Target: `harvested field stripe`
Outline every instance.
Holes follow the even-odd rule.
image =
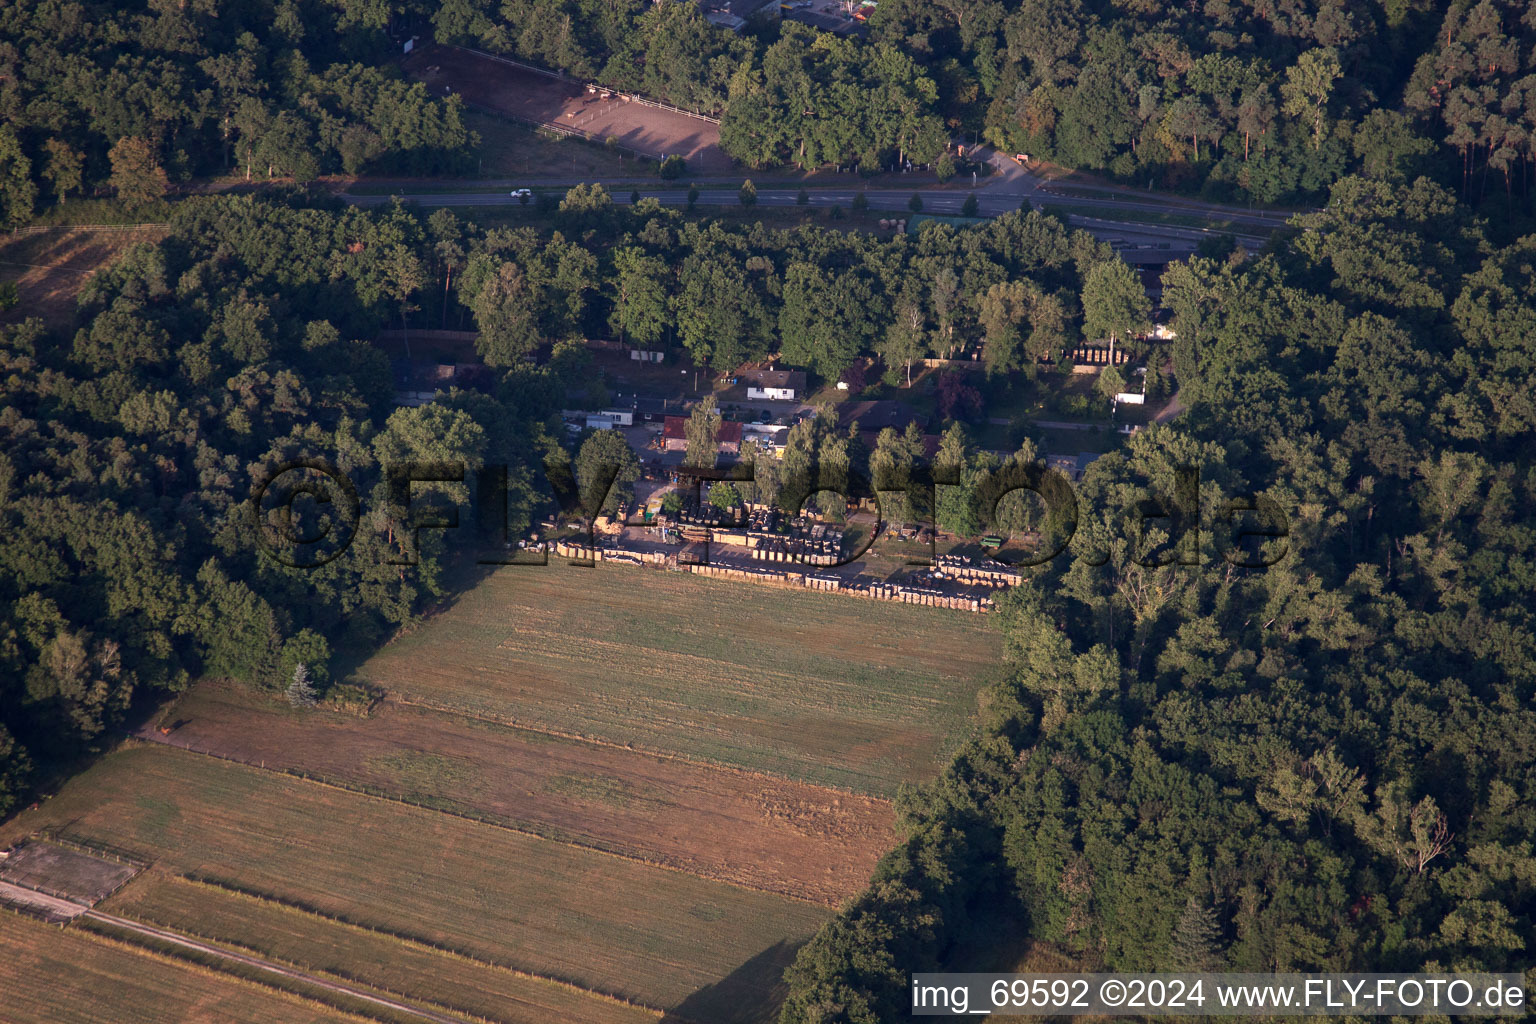
[[[716,1001],[700,1017],[721,1021],[744,1020],[739,1011],[753,1008],[765,1020],[774,984],[799,945],[830,917],[828,909],[539,839],[390,801],[377,800],[157,744],[129,744],[99,760],[39,807],[0,827],[0,845],[49,823],[67,826],[70,835],[97,836],[135,852],[155,851],[161,871],[205,874],[212,870],[248,888],[276,893],[331,915],[347,917],[510,964],[521,969],[652,1006],[698,1005],[699,994]],[[715,993],[728,978],[738,996],[730,1002]],[[749,977],[756,1000],[744,1002],[739,983]]]
[[[401,693],[389,693],[386,699],[391,703],[448,717],[475,721],[519,731],[602,748],[639,753],[649,757],[676,762],[703,770],[725,773],[748,779],[799,782],[796,778],[782,774],[721,762],[696,758],[682,753],[610,741],[599,737],[561,731],[549,727],[507,717],[470,711],[454,705],[429,698]],[[875,800],[890,805],[890,800],[846,787],[816,782],[816,788],[848,796]]]
[[[266,984],[281,992],[291,992],[286,983],[296,983],[335,996],[352,999],[414,1018],[426,1019],[434,1024],[462,1024],[462,1016],[450,1016],[367,992],[357,987],[314,976],[301,970],[204,941],[199,938],[97,910],[86,910],[86,920],[136,937],[122,940],[133,946],[149,939],[149,947],[168,946],[174,951],[168,955],[180,957],[185,951],[195,963],[206,963],[210,970],[224,971],[224,963],[283,979],[268,983],[259,977],[250,979],[253,983]],[[369,1013],[360,1013],[367,1018],[392,1022],[393,1016],[377,1018]],[[228,972],[239,978],[247,978],[246,973]],[[326,1003],[326,999],[319,998],[317,1003]]]
[[[368,799],[409,807],[429,813],[441,814],[475,824],[532,839],[586,851],[597,855],[611,857],[645,867],[673,872],[695,878],[705,877],[676,866],[540,833],[479,815],[432,806],[338,780],[320,777],[300,770],[277,767],[268,768],[211,751],[170,744],[137,736],[129,736],[127,742],[155,746],[165,746],[221,761],[257,772],[269,772],[295,779],[306,784],[338,790]],[[772,891],[728,881],[709,878],[710,882],[748,891],[763,892],[775,897],[824,908],[823,903],[794,894]]]
[[[894,810],[889,801],[740,769],[725,769],[643,751],[558,736],[386,699],[366,719],[322,709],[297,711],[272,693],[207,679],[181,696],[175,710],[176,727],[168,736],[149,725],[139,735],[161,744],[216,753],[252,767],[299,771],[426,807],[457,812],[539,835],[677,868],[697,876],[835,907],[863,889],[880,856],[897,841]]]
[[[188,874],[179,877],[190,883],[230,894],[345,927],[458,958],[506,972],[522,978],[556,985],[566,990],[620,1006],[633,1008],[652,1014],[664,1014],[664,1010],[551,975],[535,973],[525,969],[484,959],[473,954],[380,926],[350,919],[337,914],[328,914],[302,902],[241,885],[232,881]]]
[[[5,993],[8,1024],[56,1024],[61,1021],[124,1024],[161,1024],[166,1020],[191,1019],[210,1024],[377,1024],[372,1018],[339,1009],[317,1000],[89,930],[48,925],[21,914],[0,910],[0,986]],[[33,985],[12,984],[30,968],[46,982]],[[187,984],[191,977],[203,977],[205,986]],[[301,1007],[315,1015],[296,1016]]]
[[[156,951],[163,945],[171,947],[164,955],[202,965],[236,977],[247,978],[246,973],[230,970],[230,965],[272,975],[281,980],[263,980],[256,976],[248,980],[277,990],[305,994],[292,986],[313,987],[409,1015],[442,1024],[463,1024],[465,1019],[483,1024],[504,1024],[492,1019],[410,995],[366,983],[340,973],[313,971],[236,942],[206,935],[141,916],[108,915],[96,913],[85,920],[92,934],[111,937],[121,932],[127,934],[118,941]],[[319,997],[317,1001],[347,1012],[356,1012]],[[359,1015],[371,1020],[381,1019],[366,1010]],[[409,1004],[388,997],[413,1000]]]
[[[245,937],[251,929],[252,917],[241,918],[242,906],[254,914],[288,918],[319,926],[318,932],[339,931],[370,941],[404,947],[431,961],[444,961],[512,979],[518,984],[544,993],[551,989],[584,1003],[594,1002],[625,1016],[659,1018],[665,1011],[581,987],[560,979],[538,975],[409,936],[328,915],[286,899],[206,877],[152,873],[141,877],[133,888],[115,900],[111,912],[120,917],[137,920],[212,943],[229,946],[321,976],[329,976],[476,1019],[500,1022],[498,1018],[410,992],[399,992],[356,975],[308,963],[223,936],[199,932],[185,920],[175,919],[178,906],[186,917],[194,912],[187,904],[206,894],[209,904],[221,905],[216,919]],[[369,964],[369,957],[350,948],[348,958]],[[570,1013],[569,1006],[543,1007],[543,1012]],[[512,993],[502,998],[521,1001],[527,997]],[[316,942],[326,942],[327,936],[317,933]]]

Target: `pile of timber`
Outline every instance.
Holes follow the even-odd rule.
[[[665,552],[648,552],[606,547],[594,547],[556,540],[549,546],[557,556],[574,560],[643,566],[674,566],[679,570],[709,577],[848,594],[870,599],[977,612],[990,611],[995,605],[990,596],[951,595],[935,589],[905,584],[879,583],[850,583],[835,575],[780,570],[766,567],[729,565],[692,562],[682,557],[671,560]],[[772,560],[806,562],[819,556],[833,560],[834,556],[795,555],[776,551],[782,557]]]
[[[1000,563],[979,562],[960,556],[938,555],[934,569],[935,575],[953,579],[969,584],[999,587],[1014,586],[1026,581],[1017,571]]]

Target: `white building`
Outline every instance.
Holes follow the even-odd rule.
[[[564,410],[561,415],[566,422],[575,426],[579,429],[583,426],[588,429],[608,429],[632,426],[634,421],[634,414],[632,410],[606,410],[599,412]]]
[[[802,371],[781,371],[771,368],[767,370],[749,371],[740,375],[747,381],[747,395],[749,399],[765,400],[792,401],[803,400],[806,390],[806,374]]]

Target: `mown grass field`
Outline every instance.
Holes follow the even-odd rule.
[[[164,1024],[357,1024],[364,1019],[315,1005],[304,1000],[188,964],[166,959],[95,937],[76,929],[63,929],[6,911],[0,911],[0,1019],[9,1024]]]
[[[1000,660],[1000,640],[984,616],[627,567],[572,568],[555,559],[549,567],[501,568],[459,598],[453,606],[362,664],[352,675],[396,696],[521,725],[883,796],[891,796],[901,783],[931,779],[969,727],[983,678]]]
[[[167,716],[177,727],[165,738],[150,725],[146,737],[272,769],[303,772],[327,780],[692,872],[705,877],[835,905],[862,890],[878,858],[896,842],[894,811],[887,801],[773,777],[736,771],[386,702],[366,720],[339,712],[296,710],[277,694],[209,679],[183,696]]]
[[[111,913],[234,947],[344,981],[402,993],[440,1009],[467,1014],[504,1024],[546,1024],[550,1021],[581,1021],[590,1024],[644,1024],[658,1019],[656,1013],[592,995],[571,986],[532,977],[218,887],[151,870],[102,907]]]
[[[36,810],[22,813],[0,829],[0,848],[49,825],[66,835],[110,844],[173,873],[211,877],[303,905],[328,916],[385,929],[499,964],[656,1008],[693,1002],[750,963],[767,978],[789,961],[795,946],[830,916],[824,908],[354,793],[160,745],[132,744],[105,757]],[[770,994],[757,991],[755,1003],[733,997],[693,1012],[695,1020],[754,1020]],[[215,926],[211,920],[193,930],[205,933]]]

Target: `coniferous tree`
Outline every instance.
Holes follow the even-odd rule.
[[[31,162],[24,153],[19,140],[8,125],[0,125],[0,226],[13,229],[29,221],[33,214],[37,190],[32,178]]]
[[[1220,935],[1216,919],[1211,907],[1192,896],[1187,899],[1172,932],[1166,969],[1181,972],[1210,972],[1221,968]]]
[[[285,693],[291,706],[298,708],[306,708],[313,707],[317,704],[318,698],[316,691],[311,681],[307,667],[304,663],[300,662],[295,666],[290,683]]]

